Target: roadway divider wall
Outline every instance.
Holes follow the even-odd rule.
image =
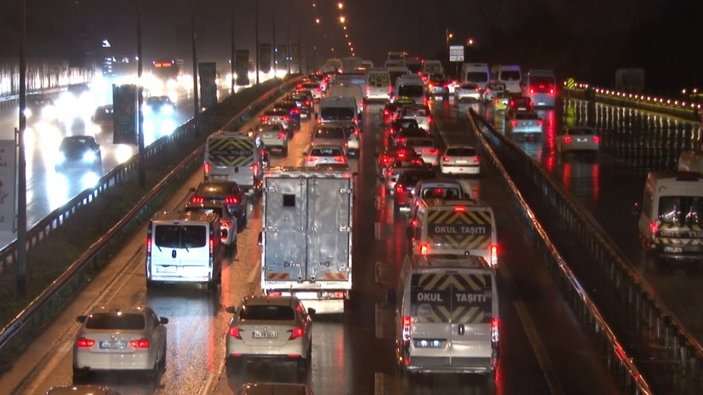
[[[195,134],[202,134],[203,138],[188,156],[162,180],[143,196],[126,215],[105,234],[101,237],[46,289],[32,301],[7,325],[0,332],[0,370],[12,363],[15,357],[35,336],[75,295],[111,258],[122,246],[125,240],[157,211],[171,194],[180,187],[201,164],[205,139],[209,132],[222,128],[233,130],[241,126],[249,119],[297,83],[298,78],[277,85],[269,90],[234,116],[227,116],[227,109],[235,108],[236,95],[210,111],[203,112],[199,117],[199,128],[196,128],[195,121],[191,120],[180,127],[170,136],[158,140],[147,148],[147,160],[157,157],[158,151],[164,149],[166,145],[179,143],[193,145]],[[117,186],[138,171],[138,160],[136,157],[114,169],[100,180],[99,186],[78,196],[40,222],[28,232],[27,249],[31,248],[46,239],[51,232],[60,231],[61,226],[68,218],[100,197],[105,190]],[[16,240],[0,253],[4,267],[16,262]]]
[[[703,122],[703,107],[700,103],[687,102],[683,100],[659,98],[644,94],[636,93],[623,92],[602,88],[592,87],[585,84],[579,84],[573,88],[564,87],[564,91],[569,97],[584,100],[592,100],[617,106],[636,108],[657,113],[665,114],[685,119],[692,121]]]
[[[703,349],[656,297],[655,293],[641,279],[615,244],[590,214],[558,184],[531,158],[472,110],[470,120],[493,163],[500,168],[511,190],[517,197],[525,226],[543,254],[546,263],[583,326],[597,339],[609,367],[622,387],[630,394],[657,393],[701,393],[703,389]]]

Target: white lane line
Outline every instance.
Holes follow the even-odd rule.
[[[565,392],[560,383],[551,362],[539,337],[535,326],[523,301],[516,301],[514,304],[520,320],[528,338],[529,342],[543,373],[551,394],[556,395],[563,395]]]
[[[374,372],[374,395],[381,395],[385,393],[384,386],[384,374],[381,372]]]

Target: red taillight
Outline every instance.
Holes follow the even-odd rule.
[[[152,239],[149,235],[146,239],[146,250],[147,254],[149,254],[151,253],[152,245]]]
[[[397,154],[398,159],[402,159],[401,160],[405,158],[406,157],[406,153],[403,151],[401,151],[397,153]]]
[[[226,196],[223,203],[231,205],[232,204],[237,204],[239,203],[239,199],[235,196]]]
[[[204,162],[203,169],[204,167],[204,172],[206,175],[210,173],[211,169],[211,164],[208,162]]]
[[[399,137],[398,139],[397,137],[397,144],[402,145],[404,145],[406,143],[407,139],[403,137]]]
[[[300,110],[296,108],[294,109],[290,112],[294,115],[298,115],[300,114]]]
[[[423,255],[427,255],[429,252],[429,245],[425,243],[424,243],[420,245],[420,254]]]
[[[479,156],[475,156],[472,158],[472,162],[475,163],[480,163],[480,158]]]
[[[288,122],[290,119],[291,118],[287,115],[282,117],[284,122]]]
[[[344,157],[338,156],[336,157],[334,157],[335,162],[338,163],[344,163]]]
[[[564,143],[568,144],[572,143],[573,138],[570,136],[564,136],[563,139]]]
[[[490,325],[491,339],[492,343],[497,344],[499,341],[499,331],[500,321],[498,317],[492,317],[490,321]]]
[[[278,297],[282,296],[282,292],[280,291],[269,291],[268,294],[268,296],[274,297]]]
[[[204,197],[196,195],[194,195],[190,198],[190,202],[193,203],[200,204],[204,203],[205,200]]]
[[[433,122],[433,118],[432,116],[428,116],[428,123],[432,123]]]
[[[458,213],[462,213],[466,212],[466,207],[462,206],[455,206],[454,208],[453,206],[453,211]]]
[[[382,163],[384,167],[385,167],[391,164],[393,159],[393,158],[388,156],[384,156],[382,159]]]
[[[210,257],[212,257],[214,253],[214,246],[215,240],[211,238],[209,241],[209,251]]]
[[[264,115],[261,115],[260,118],[260,122],[264,122],[268,121],[268,116]]]
[[[259,167],[257,163],[253,163],[250,167],[252,170],[254,174],[258,173],[258,171]]]
[[[498,263],[498,254],[497,249],[498,251],[497,245],[493,244],[490,247],[490,264],[492,267],[496,267]]]
[[[531,87],[529,90],[530,95],[531,94],[534,94],[535,92],[534,88]]]
[[[537,125],[538,126],[542,126],[543,122],[542,120],[538,120],[536,121]]]
[[[130,340],[130,344],[132,348],[139,349],[147,349],[150,347],[150,343],[149,339],[145,338],[140,338],[142,339],[138,339]]]
[[[555,94],[555,90],[554,88],[550,88],[549,93],[550,95],[554,95]]]
[[[240,329],[237,327],[230,327],[228,331],[228,335],[237,339],[242,339],[241,332],[240,334]]]
[[[448,161],[449,163],[451,159],[449,158],[451,157],[445,156],[442,157],[442,162],[447,163]]]
[[[400,184],[396,184],[395,187],[395,192],[396,194],[400,194],[404,192],[404,187]]]
[[[316,161],[317,159],[316,157],[310,156],[307,158],[307,162],[311,163]]]
[[[657,233],[659,226],[658,221],[654,220],[656,221],[651,221],[649,225],[649,229],[651,234],[654,235]]]
[[[594,142],[592,143],[599,144],[600,142],[600,136],[593,136],[592,141]]]
[[[409,341],[410,339],[411,326],[412,322],[412,317],[410,316],[403,316],[402,319],[402,337],[404,341]]]
[[[511,124],[513,128],[514,127],[518,126],[518,121],[516,120],[511,120]]]
[[[297,328],[299,327],[291,329],[290,331],[290,335],[289,340],[291,340],[302,337],[304,333],[304,329],[302,328]]]
[[[81,337],[82,338],[77,339],[76,344],[77,348],[90,348],[94,346],[95,344],[95,340]]]
[[[306,100],[305,103],[306,106],[311,106],[311,104],[310,100]]]
[[[284,132],[279,132],[277,137],[278,137],[279,140],[283,140],[287,138],[287,134]]]

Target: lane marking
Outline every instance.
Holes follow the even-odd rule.
[[[384,335],[383,324],[383,319],[384,315],[383,312],[383,308],[377,303],[375,303],[374,322],[375,331],[375,335],[377,339],[383,339]]]
[[[384,384],[384,374],[381,372],[374,372],[374,395],[381,395],[385,393]]]
[[[513,303],[516,309],[519,318],[526,333],[532,349],[544,375],[545,380],[550,390],[550,393],[556,395],[563,395],[565,392],[561,385],[553,366],[539,337],[534,323],[531,318],[523,301],[517,301]]]

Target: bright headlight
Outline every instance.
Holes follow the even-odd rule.
[[[172,106],[168,105],[164,105],[161,109],[161,113],[168,116],[173,115],[174,111],[174,109]]]
[[[91,151],[88,151],[84,153],[82,158],[83,162],[91,163],[96,161],[97,160],[97,156],[95,152]]]
[[[63,164],[66,160],[66,157],[64,153],[63,152],[59,152],[56,158],[56,164],[61,165],[59,164]]]
[[[142,108],[142,112],[145,116],[147,115],[151,115],[153,112],[153,108],[152,110],[151,106],[145,105]]]

